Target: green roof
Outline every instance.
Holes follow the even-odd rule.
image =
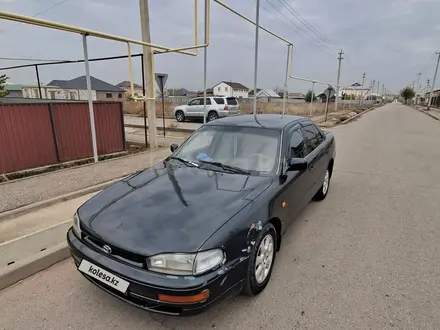
[[[21,91],[22,89],[22,85],[18,84],[6,84],[5,87],[6,90],[11,91]]]

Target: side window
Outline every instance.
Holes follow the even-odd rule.
[[[195,99],[189,102],[191,103],[187,104],[191,106],[200,105],[201,101],[200,99]]]
[[[307,154],[310,154],[313,150],[317,148],[322,141],[322,136],[319,130],[312,124],[306,126],[302,129],[306,140],[307,140]]]
[[[206,102],[207,105],[211,105],[211,100],[208,96],[206,99],[207,104]],[[204,105],[204,98],[201,98],[200,101],[200,105]]]
[[[223,105],[224,103],[224,99],[222,98],[214,98],[215,103],[217,103],[219,105]]]
[[[288,155],[289,159],[296,158],[304,158],[306,155],[306,150],[303,136],[300,130],[298,129],[294,131],[293,131],[290,138]]]

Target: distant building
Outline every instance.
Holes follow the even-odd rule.
[[[130,98],[131,96],[131,90],[130,81],[123,81],[118,84],[115,86],[124,90],[126,92],[124,93],[126,98]],[[143,90],[142,86],[135,83],[133,83],[134,93],[136,94],[143,95]]]
[[[105,101],[123,101],[124,97],[125,90],[116,86],[110,84],[95,77],[91,76],[91,89],[95,92],[96,96],[96,100]],[[59,88],[65,90],[77,90],[79,95],[79,99],[84,99],[82,94],[86,93],[85,99],[87,99],[87,91],[86,76],[81,76],[71,80],[55,80],[51,81],[48,85],[55,86]],[[57,93],[65,93],[60,91],[54,91],[53,96],[57,97]]]
[[[279,94],[277,94],[274,90],[270,89],[257,89],[257,93],[256,94],[257,98],[280,98]],[[252,89],[248,94],[249,97],[254,97],[254,92]]]
[[[250,89],[240,83],[234,82],[229,82],[223,81],[213,86],[213,93],[216,95],[230,97],[243,98],[247,98],[248,96],[249,90]]]
[[[362,85],[358,82],[356,82],[351,85],[342,89],[342,94],[348,99],[356,99],[365,98],[369,92],[369,88],[365,86],[363,88]]]
[[[15,98],[22,98],[23,96],[22,89],[22,85],[18,84],[6,84],[5,86],[5,90],[8,91],[8,95],[4,96],[6,97]]]
[[[292,93],[288,93],[288,98],[290,99],[303,100],[305,99],[305,95],[303,93],[293,92]]]

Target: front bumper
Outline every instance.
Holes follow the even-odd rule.
[[[81,272],[84,277],[107,292],[135,306],[152,312],[171,315],[188,315],[200,313],[217,300],[222,297],[239,292],[242,286],[247,267],[247,259],[200,276],[174,276],[156,273],[128,264],[102,252],[86,244],[75,235],[71,228],[67,234],[67,239],[73,259],[77,267],[84,259],[122,278],[130,283],[126,293],[122,293],[103,283]],[[168,303],[158,300],[158,294],[174,296],[191,296],[199,294],[205,290],[209,290],[209,296],[207,300],[199,303]]]

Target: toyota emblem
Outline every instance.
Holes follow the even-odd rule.
[[[112,250],[110,246],[106,245],[104,245],[103,248],[104,252],[108,254],[111,254],[112,252]]]

